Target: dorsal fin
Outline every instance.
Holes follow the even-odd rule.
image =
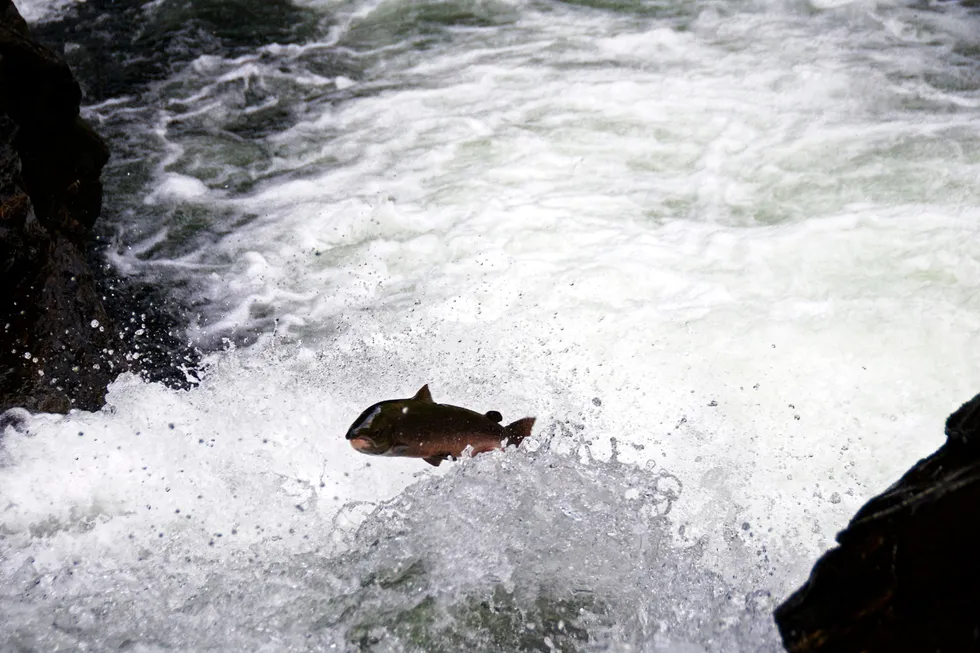
[[[414,400],[431,403],[434,403],[427,384],[421,387],[412,399]]]
[[[485,415],[488,419],[499,424],[502,420],[502,414],[497,411],[488,411]]]
[[[522,441],[531,434],[531,430],[535,422],[535,417],[528,417],[516,421],[506,426],[504,431],[508,434],[507,441],[507,446],[513,445],[518,447]]]

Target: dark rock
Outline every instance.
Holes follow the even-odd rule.
[[[109,156],[107,145],[79,116],[80,91],[67,65],[33,40],[28,27],[9,0],[0,0],[0,269],[4,283],[0,295],[0,411],[16,405],[35,410],[65,412],[73,407],[95,410],[103,406],[106,388],[124,366],[118,335],[104,309],[86,261],[85,250],[92,226],[100,214],[102,198],[101,171]]]
[[[840,546],[826,553],[816,564],[807,583],[775,610],[775,618],[787,650],[795,653],[826,652],[844,653],[955,652],[980,650],[980,394],[955,412],[946,422],[947,442],[934,454],[920,461],[894,485],[864,505],[837,539]]]

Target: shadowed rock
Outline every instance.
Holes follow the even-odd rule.
[[[830,652],[896,653],[906,651],[955,652],[980,650],[980,444],[980,394],[951,415],[946,424],[947,441],[936,453],[920,461],[894,485],[864,506],[837,537],[840,546],[826,553],[816,564],[807,583],[774,612],[785,647],[793,653]]]
[[[84,255],[91,229],[101,210],[102,192],[100,173],[109,156],[107,145],[79,116],[80,90],[67,65],[33,40],[28,27],[9,0],[0,0],[0,270],[4,284],[0,297],[0,411],[13,406],[45,411],[65,412],[74,407],[95,411],[103,405],[107,385],[123,369],[119,338],[102,305]]]

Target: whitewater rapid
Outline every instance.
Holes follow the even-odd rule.
[[[112,263],[121,273],[170,287],[187,308],[185,338],[208,354],[185,391],[125,375],[111,386],[104,411],[10,419],[0,448],[0,647],[299,650],[540,650],[735,651],[778,650],[769,611],[796,586],[854,511],[942,441],[942,420],[980,386],[970,354],[980,328],[980,186],[976,17],[957,5],[857,1],[693,3],[391,2],[301,3],[317,30],[305,40],[197,53],[135,92],[90,103],[85,114],[117,148],[107,183]],[[418,461],[368,458],[351,450],[342,435],[362,409],[380,399],[410,396],[426,382],[437,401],[539,420],[529,448],[433,469]],[[139,8],[150,29],[176,9],[165,0]],[[63,16],[64,6],[34,3],[32,19]]]

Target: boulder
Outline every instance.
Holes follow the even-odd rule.
[[[79,115],[81,92],[67,65],[32,38],[29,28],[9,0],[0,0],[0,280],[0,411],[17,405],[39,411],[66,412],[72,408],[95,410],[103,406],[106,387],[124,367],[120,339],[104,309],[85,255],[92,227],[100,212],[102,199],[101,171],[110,156],[106,144]]]
[[[880,653],[920,652],[945,653],[980,650],[980,394],[951,415],[946,424],[947,441],[938,451],[914,465],[897,483],[862,507],[837,538],[839,546],[826,553],[816,564],[807,582],[775,610],[775,619],[787,650],[794,653],[853,652]]]

